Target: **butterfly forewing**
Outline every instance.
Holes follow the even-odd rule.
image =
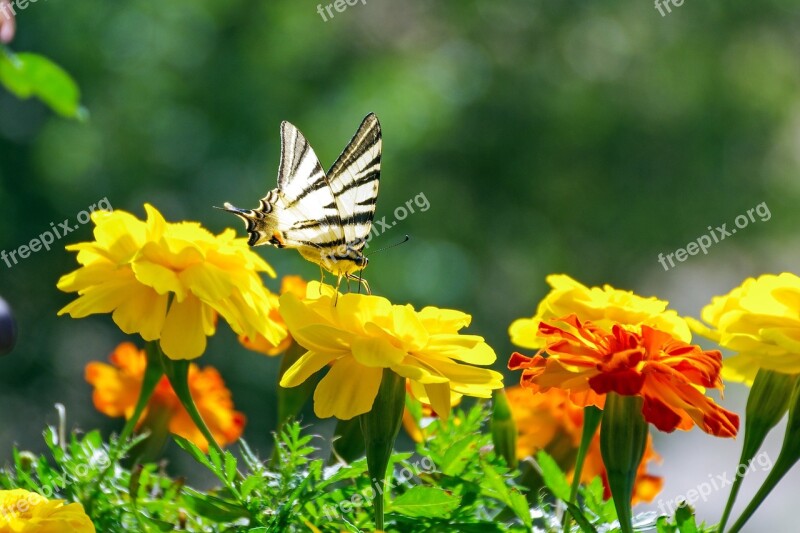
[[[293,125],[284,121],[281,126],[281,160],[278,177],[278,190],[281,194],[279,208],[280,229],[288,247],[308,247],[319,249],[322,254],[327,243],[337,246],[343,242],[344,237],[340,216],[331,187],[314,151],[300,131]]]
[[[341,219],[345,239],[352,248],[359,251],[363,249],[370,231],[375,211],[380,178],[382,141],[380,124],[375,114],[368,114],[356,133],[327,174]]]

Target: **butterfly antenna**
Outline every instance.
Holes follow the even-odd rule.
[[[410,240],[412,238],[408,235],[404,235],[406,236],[402,240],[398,242],[379,249],[374,251],[369,254],[364,254],[367,256],[373,255],[373,254],[387,250],[395,247],[404,244]]]

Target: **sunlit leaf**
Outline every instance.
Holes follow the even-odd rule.
[[[66,71],[45,57],[37,54],[29,53],[21,53],[15,54],[6,49],[0,55],[0,84],[4,85],[9,91],[18,97],[24,99],[35,97],[42,101],[57,113],[63,116],[80,120],[85,120],[89,114],[80,104],[80,90],[75,82]]]

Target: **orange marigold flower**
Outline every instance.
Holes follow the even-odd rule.
[[[85,368],[85,378],[94,387],[93,402],[96,409],[107,416],[116,417],[123,416],[127,419],[132,418],[142,385],[146,366],[146,355],[133,344],[126,342],[119,345],[109,357],[111,365],[99,362],[90,362]],[[192,397],[215,439],[222,446],[235,442],[241,436],[245,423],[245,416],[234,409],[230,391],[226,387],[218,371],[211,367],[200,369],[196,364],[190,364],[188,379]],[[197,428],[172,388],[167,378],[163,376],[158,384],[138,425],[150,416],[157,419],[167,418],[170,432],[188,439],[204,451],[208,451],[208,443]]]
[[[284,321],[280,313],[278,301],[278,297],[274,296],[275,303],[270,312],[270,317],[277,327],[282,328],[285,332],[284,339],[277,344],[271,342],[263,336],[259,334],[253,338],[251,338],[244,334],[239,336],[239,340],[242,345],[248,349],[254,351],[270,356],[280,355],[286,351],[293,343],[293,338],[289,333]],[[301,298],[305,298],[306,294],[307,283],[301,276],[293,275],[287,275],[282,278],[281,284],[280,295],[289,292]]]
[[[571,402],[566,391],[554,388],[542,393],[533,393],[527,388],[515,386],[506,389],[506,395],[518,430],[517,455],[519,459],[534,455],[541,450],[545,450],[559,462],[563,468],[568,468],[570,478],[574,473],[572,469],[580,443],[584,416],[583,409]],[[645,453],[637,472],[632,503],[651,502],[663,487],[663,478],[647,472],[647,464],[653,461],[660,462],[660,457],[653,447],[652,438],[648,437]],[[611,497],[606,471],[600,451],[599,430],[589,446],[581,475],[581,482],[586,484],[599,475],[603,481],[606,500]]]
[[[724,437],[735,437],[739,424],[738,415],[722,408],[704,394],[703,387],[723,389],[720,373],[722,357],[718,350],[703,351],[699,346],[688,344],[663,331],[644,325],[632,331],[615,324],[610,332],[590,322],[582,323],[574,314],[563,318],[540,322],[539,335],[544,338],[545,347],[532,358],[515,352],[508,363],[511,370],[523,370],[521,384],[535,391],[545,392],[555,387],[569,391],[571,400],[580,406],[593,405],[603,408],[606,393],[613,392],[622,395],[638,395],[644,399],[642,411],[645,419],[661,431],[690,430],[695,423],[707,433]]]

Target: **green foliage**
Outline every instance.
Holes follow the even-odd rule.
[[[386,532],[500,532],[561,531],[560,517],[566,505],[574,521],[571,531],[592,532],[618,530],[613,502],[603,499],[604,486],[599,477],[580,488],[577,506],[564,503],[570,492],[567,478],[549,454],[539,452],[536,462],[547,487],[536,495],[533,510],[516,480],[520,472],[506,468],[505,460],[495,453],[487,427],[489,412],[480,404],[467,411],[457,411],[447,424],[435,421],[425,429],[430,438],[417,446],[416,453],[394,453],[389,464],[392,477],[383,490],[370,481],[365,458],[326,467],[315,445],[321,439],[307,433],[297,422],[287,423],[275,440],[276,454],[270,462],[262,459],[242,440],[236,453],[211,449],[207,454],[185,438],[175,436],[176,444],[216,478],[218,488],[202,491],[188,486],[183,479],[170,477],[164,464],[139,464],[129,467],[123,462],[111,462],[111,457],[125,455],[145,437],[140,436],[126,443],[104,442],[98,431],[60,441],[55,427],[44,432],[49,454],[40,456],[14,449],[12,465],[0,469],[0,489],[21,488],[54,498],[81,503],[99,531],[106,533],[171,531],[176,529],[189,532],[257,532],[310,531],[315,532],[372,531],[372,498],[382,492],[386,502]],[[642,519],[661,533],[704,533],[712,530],[696,524],[692,508],[681,506],[674,518]]]
[[[83,120],[87,118],[88,113],[80,104],[80,91],[74,80],[59,66],[47,58],[37,54],[29,53],[21,53],[15,54],[4,47],[0,52],[0,83],[19,98],[26,99],[35,96],[57,113],[65,117]]]

